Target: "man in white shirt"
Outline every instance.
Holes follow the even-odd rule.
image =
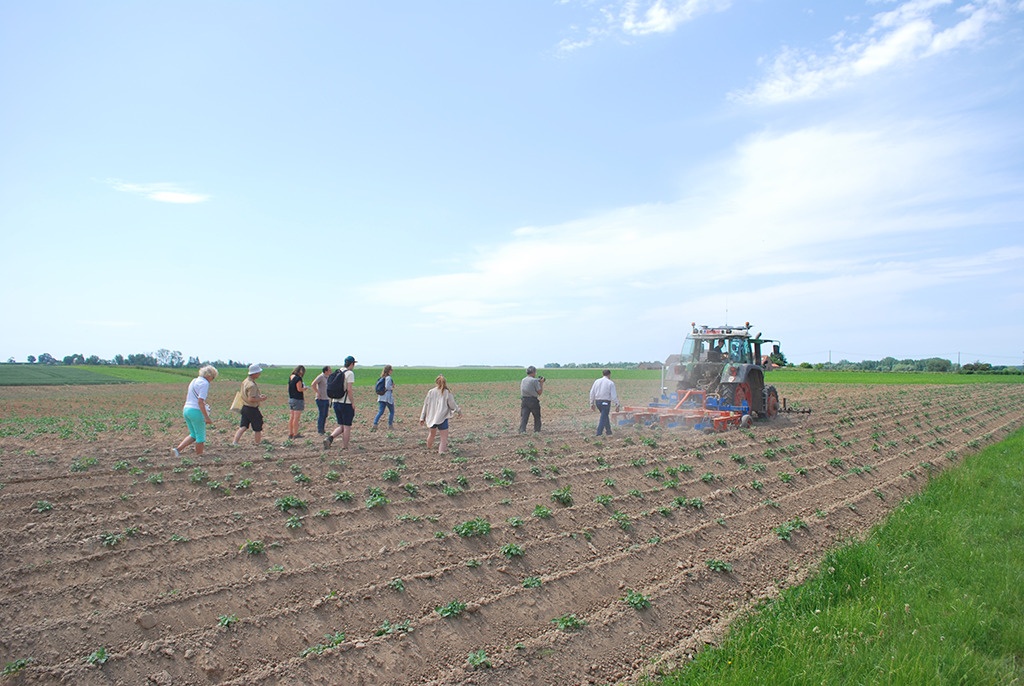
[[[611,405],[615,403],[617,410],[621,408],[617,396],[615,384],[610,378],[611,370],[606,368],[602,373],[602,377],[596,380],[592,386],[590,393],[590,404],[592,409],[600,410],[600,417],[596,435],[600,436],[605,429],[608,435],[612,434],[609,415]]]

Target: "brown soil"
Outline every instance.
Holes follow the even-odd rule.
[[[234,385],[214,383],[217,424],[204,457],[174,458],[169,449],[185,434],[179,408],[184,388],[151,385],[52,389],[0,389],[0,586],[0,661],[33,660],[11,683],[127,684],[578,684],[632,682],[678,663],[717,638],[736,614],[802,578],[832,545],[863,534],[937,472],[1024,425],[1024,387],[1013,385],[937,386],[782,386],[788,405],[814,408],[812,414],[785,414],[747,430],[708,435],[692,431],[622,428],[600,441],[592,435],[597,419],[584,404],[590,381],[550,384],[543,401],[544,432],[519,436],[516,389],[488,383],[455,389],[465,415],[452,422],[453,451],[444,457],[426,452],[416,418],[425,387],[399,387],[399,421],[394,431],[369,432],[372,408],[360,406],[350,450],[323,450],[308,411],[302,438],[287,446],[284,397],[268,408],[267,446],[229,447],[234,418],[226,411]],[[463,538],[452,529],[476,517],[490,521],[490,534]],[[642,404],[652,390],[650,383],[619,382],[621,396]],[[807,525],[784,542],[773,529],[798,518]],[[652,605],[640,611],[622,601],[629,589],[642,593]],[[560,630],[552,620],[571,614],[586,624],[574,631]],[[289,495],[304,501],[307,508],[282,512],[274,503]],[[461,615],[443,618],[435,609],[457,600],[467,605]],[[370,487],[384,489],[389,505],[367,507]],[[482,649],[492,667],[472,669],[466,657]],[[572,505],[558,504],[551,493],[571,486]],[[337,632],[346,634],[341,644],[310,653]],[[100,666],[85,658],[102,646],[110,657]],[[261,555],[239,550],[249,540],[266,545]],[[709,569],[712,558],[732,565],[731,573]],[[509,559],[501,551],[509,543],[524,553]],[[533,516],[536,506],[551,508],[548,520]],[[523,587],[526,577],[539,577],[540,587]],[[290,515],[298,515],[299,529],[285,526]],[[225,628],[218,619],[233,615],[238,621]]]

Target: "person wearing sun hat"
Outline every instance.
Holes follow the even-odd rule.
[[[267,399],[266,395],[261,393],[255,381],[263,371],[259,364],[252,364],[248,370],[248,375],[241,385],[242,407],[239,427],[233,438],[232,445],[237,446],[242,436],[247,429],[252,428],[256,445],[261,444],[263,427],[263,417],[258,405]]]

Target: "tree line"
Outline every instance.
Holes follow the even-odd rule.
[[[96,355],[85,356],[80,353],[67,355],[59,359],[48,353],[43,353],[38,356],[30,355],[26,357],[28,364],[61,365],[101,365],[165,367],[178,368],[182,367],[197,368],[203,365],[211,364],[217,367],[247,367],[248,363],[240,361],[230,360],[201,361],[198,357],[191,356],[186,359],[180,351],[174,351],[166,349],[159,349],[155,353],[149,352],[130,354],[126,356],[119,354],[110,359],[103,359]],[[14,358],[10,358],[7,363],[15,363]]]
[[[1024,369],[1018,366],[994,365],[977,361],[960,365],[943,358],[906,359],[898,360],[893,357],[886,357],[879,360],[866,360],[854,363],[844,359],[834,363],[820,363],[814,364],[803,362],[797,366],[807,369],[822,369],[844,371],[910,372],[928,372],[974,374],[1023,374]]]

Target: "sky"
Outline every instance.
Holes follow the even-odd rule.
[[[354,355],[362,365],[513,365],[661,360],[678,351],[691,324],[750,324],[780,345],[790,363],[941,357],[955,362],[1024,363],[1024,0],[526,0],[522,2],[177,1],[0,0],[0,301],[3,307],[0,359],[79,353],[107,358],[165,348],[200,358],[317,367]]]

